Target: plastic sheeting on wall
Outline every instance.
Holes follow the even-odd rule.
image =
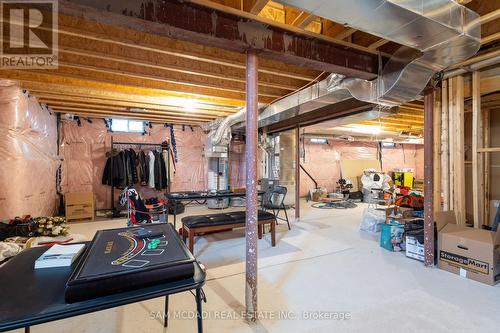
[[[341,176],[339,161],[341,159],[378,159],[378,142],[349,142],[330,140],[327,145],[315,144],[311,144],[309,139],[306,138],[304,144],[305,152],[304,159],[301,159],[301,164],[311,175],[317,181],[318,186],[326,188],[329,191],[334,191],[337,187],[336,183]],[[389,172],[401,168],[413,168],[415,171],[415,178],[423,178],[423,146],[411,144],[397,144],[395,148],[382,148],[382,171]],[[301,196],[306,196],[310,189],[314,187],[312,180],[303,172],[301,172],[301,185],[300,192]]]
[[[0,80],[0,155],[2,159],[0,166],[0,218],[11,218],[22,215],[43,216],[50,216],[54,213],[57,201],[56,184],[56,171],[60,164],[57,154],[57,118],[47,110],[41,107],[36,98],[29,96],[20,89],[17,83],[5,80]]]
[[[107,158],[105,154],[111,150],[111,134],[115,142],[153,143],[158,144],[170,139],[170,129],[165,127],[161,124],[153,124],[151,128],[147,128],[148,133],[144,135],[135,133],[109,133],[102,119],[91,119],[92,124],[82,119],[80,128],[74,121],[64,121],[62,128],[61,150],[64,156],[62,179],[62,189],[64,193],[68,192],[89,191],[94,192],[97,209],[111,208],[111,187],[101,184],[102,176]],[[175,126],[175,135],[177,144],[178,160],[176,167],[176,172],[171,185],[171,191],[202,190],[207,188],[207,162],[203,155],[203,149],[206,136],[200,128],[187,128],[183,131],[180,126]],[[143,197],[162,197],[163,193],[145,186],[135,185]],[[120,193],[120,189],[115,189],[115,203]]]
[[[230,185],[231,189],[240,188],[244,188],[246,183],[245,162],[245,143],[232,141],[230,145],[229,153],[230,171]]]

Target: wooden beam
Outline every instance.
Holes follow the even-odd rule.
[[[197,125],[205,123],[199,121],[186,119],[186,120],[177,119],[173,119],[166,117],[158,117],[143,115],[132,115],[128,113],[120,112],[110,112],[104,113],[85,110],[80,109],[76,110],[53,109],[54,112],[63,113],[68,113],[84,117],[93,118],[113,118],[113,117],[129,119],[134,119],[148,121],[146,120],[154,121],[160,123],[171,123],[191,125]]]
[[[139,103],[146,104],[150,107],[164,106],[169,107],[183,107],[186,102],[186,96],[166,94],[162,92],[153,90],[138,90],[135,93],[128,89],[123,89],[119,86],[115,86],[116,89],[105,89],[109,87],[104,87],[97,89],[89,85],[85,86],[78,86],[67,84],[57,84],[23,81],[22,84],[23,89],[27,89],[36,96],[42,94],[47,95],[51,98],[57,96],[60,98],[93,98],[114,103],[118,102]],[[225,105],[226,101],[222,101],[214,99],[198,99],[197,104],[199,108],[208,110],[219,111],[226,114],[226,112],[233,113],[239,111],[243,104],[237,103]]]
[[[486,225],[492,224],[489,218],[490,214],[491,185],[490,178],[490,155],[486,153],[483,157],[484,161],[484,177],[483,179],[485,191],[484,202],[484,219],[483,224]],[[484,130],[483,139],[484,142],[483,147],[486,148],[490,148],[490,110],[486,108],[483,112],[483,132]]]
[[[388,43],[390,41],[383,39],[379,39],[379,40],[373,43],[368,46],[369,49],[377,49],[382,46]]]
[[[464,163],[465,159],[465,150],[464,135],[465,131],[464,116],[464,100],[463,96],[464,88],[463,84],[464,80],[463,76],[458,76],[454,78],[455,98],[454,105],[455,125],[453,129],[455,132],[455,147],[456,153],[454,154],[455,162],[454,160],[455,172],[455,211],[457,215],[457,224],[465,224],[466,222],[465,171],[465,167]]]
[[[252,14],[258,15],[261,11],[267,4],[270,0],[243,0],[243,10]]]
[[[480,73],[476,70],[472,75],[472,139],[472,185],[473,207],[473,211],[474,227],[479,229],[484,222],[483,210],[484,208],[484,198],[485,194],[484,183],[484,162],[483,155],[479,152],[483,147],[484,140],[483,139],[483,122],[481,108],[480,79]]]
[[[328,37],[309,38],[303,30],[294,31],[290,28],[254,15],[206,1],[196,0],[185,2],[178,0],[149,1],[145,2],[139,1],[133,6],[126,7],[120,0],[108,0],[100,2],[89,0],[75,0],[71,2],[60,0],[59,5],[59,12],[65,15],[74,16],[106,24],[128,28],[169,37],[174,36],[179,39],[241,53],[251,48],[259,49],[261,56],[310,68],[321,71],[333,72],[349,76],[370,79],[376,77],[378,66],[378,59],[374,54],[351,47],[346,47],[337,42],[325,40]],[[125,9],[130,16],[122,15]]]
[[[433,200],[433,211],[435,212],[442,211],[442,194],[441,181],[442,177],[441,160],[441,135],[439,135],[441,128],[442,122],[441,90],[439,87],[434,90],[433,123]]]
[[[128,49],[135,50],[143,53],[160,55],[164,58],[183,59],[188,60],[196,67],[198,62],[215,65],[239,69],[244,71],[245,68],[244,59],[238,54],[214,48],[207,47],[173,39],[135,31],[132,34],[130,30],[118,27],[108,26],[85,20],[74,17],[67,17],[61,14],[60,19],[65,25],[60,23],[58,31],[63,48],[70,42],[69,38],[76,38],[75,44],[82,46],[91,43],[98,43],[97,48],[104,49],[112,46],[127,50]],[[310,75],[311,71],[287,64],[270,60],[262,60],[263,64],[258,72],[274,76],[291,78],[308,82],[314,78],[314,75]],[[86,26],[89,31],[83,31],[72,26],[66,26],[76,22]],[[101,30],[106,30],[106,34],[100,33]]]
[[[158,82],[135,78],[121,79],[120,75],[91,73],[83,70],[73,70],[69,71],[62,68],[58,68],[60,69],[47,71],[43,70],[34,71],[0,70],[0,77],[26,82],[33,82],[62,85],[67,84],[82,87],[89,87],[99,89],[129,91],[130,93],[148,91],[156,91],[160,94],[169,94],[169,95],[195,99],[215,99],[224,104],[223,100],[244,102],[245,94],[242,92],[228,92],[218,93],[216,89],[211,89],[188,86],[181,84],[174,84],[163,82]],[[271,97],[261,96],[261,102],[266,103],[271,103],[276,97]]]
[[[357,30],[353,28],[346,28],[341,32],[334,36],[334,38],[342,40],[350,36],[356,32]]]
[[[478,25],[478,24],[482,25],[497,19],[500,18],[500,8],[499,8],[479,17],[478,20],[475,20],[473,21],[468,25],[473,26]]]
[[[205,115],[193,112],[194,113],[190,113],[185,111],[181,113],[174,113],[167,111],[160,111],[151,109],[141,108],[125,108],[122,106],[89,104],[85,103],[62,101],[54,101],[42,99],[39,99],[39,102],[46,104],[50,107],[54,108],[61,107],[67,107],[87,109],[101,110],[114,111],[127,111],[131,113],[144,114],[162,116],[168,116],[174,118],[186,118],[202,120],[207,120],[207,121],[216,119],[218,117],[211,115]],[[140,112],[131,110],[144,110]]]
[[[60,72],[73,78],[73,70],[77,70],[77,77],[86,78],[100,81],[99,78],[111,78],[114,76],[124,77],[115,81],[129,85],[136,85],[133,83],[129,83],[129,81],[134,82],[134,79],[159,82],[168,84],[164,89],[182,92],[187,91],[175,85],[180,85],[184,87],[189,87],[198,88],[200,92],[206,89],[207,95],[218,96],[215,92],[209,93],[212,90],[219,90],[223,92],[244,94],[244,84],[236,84],[224,82],[224,80],[217,79],[203,80],[199,81],[200,76],[192,75],[187,75],[172,77],[172,74],[166,75],[155,71],[159,74],[146,74],[123,70],[68,63],[60,61],[59,66]],[[262,96],[274,98],[278,98],[283,96],[283,94],[277,93],[265,93],[263,88]],[[88,72],[98,73],[97,77]],[[102,80],[102,81],[113,82],[112,78],[111,80]],[[191,93],[195,90],[188,89]],[[155,87],[162,89],[160,86]]]
[[[310,23],[314,21],[317,17],[311,13],[303,12],[304,13],[305,13],[303,18],[296,26],[303,29],[307,27]]]
[[[154,110],[159,111],[167,111],[171,113],[177,113],[181,114],[186,113],[186,108],[181,106],[177,106],[153,103],[138,103],[134,101],[126,101],[118,99],[107,99],[95,98],[73,94],[69,95],[52,94],[48,93],[34,91],[30,91],[31,94],[37,97],[40,102],[47,103],[57,103],[61,104],[70,103],[80,103],[88,105],[114,106],[118,106],[130,108]],[[208,109],[201,106],[197,106],[196,109],[188,112],[193,112],[198,115],[202,115],[208,117],[223,117],[237,112],[237,110],[227,111],[219,111],[212,109]]]
[[[496,41],[500,39],[500,32],[498,32],[493,34],[492,34],[488,36],[481,38],[481,44],[487,44]]]
[[[454,78],[448,78],[448,104],[449,112],[448,116],[449,122],[448,128],[449,130],[448,134],[449,142],[449,191],[448,189],[449,197],[449,210],[453,210],[457,209],[455,195],[456,197],[455,184],[455,166],[456,142],[457,131],[455,125],[456,122],[455,119],[457,116],[455,110],[455,105],[456,101],[455,97],[456,93],[456,83]]]
[[[483,153],[489,153],[500,152],[500,147],[487,147],[489,148],[484,148],[478,149],[478,152]]]
[[[181,66],[173,64],[166,64],[145,60],[145,54],[140,58],[127,57],[113,54],[109,52],[96,52],[85,49],[80,50],[60,45],[59,50],[59,64],[66,65],[75,64],[90,65],[94,65],[101,68],[107,66],[112,62],[114,64],[120,64],[120,69],[145,67],[150,69],[184,74],[196,77],[205,77],[210,79],[228,81],[244,85],[245,81],[243,70],[233,68],[227,66],[223,67],[212,64],[201,63],[207,66],[199,66],[201,62],[188,61],[185,65]],[[266,73],[266,81],[262,80],[259,83],[260,86],[292,91],[300,87],[302,81],[292,80],[288,78],[284,81],[288,83],[281,83],[274,77]],[[162,57],[161,61],[172,58],[171,63],[182,63],[173,57]],[[172,73],[166,76],[171,77]],[[295,81],[295,85],[290,83]]]
[[[441,122],[441,127],[440,131],[441,135],[441,162],[441,186],[443,201],[443,211],[447,211],[450,210],[449,205],[450,200],[449,196],[450,186],[449,184],[450,180],[449,155],[449,118],[448,95],[448,79],[443,79],[441,86],[441,97],[442,101],[441,106],[442,111]]]
[[[151,118],[171,120],[188,121],[196,122],[198,123],[211,121],[208,119],[198,118],[195,116],[176,116],[164,114],[156,112],[133,112],[129,110],[125,109],[106,109],[86,107],[80,107],[64,106],[54,105],[49,107],[56,111],[64,111],[70,113],[84,112],[88,113],[97,114],[105,116],[116,115],[121,115],[129,117],[141,118]]]
[[[345,29],[346,28],[342,25],[323,18],[322,19],[322,23],[323,29],[322,33],[327,36],[333,37]]]

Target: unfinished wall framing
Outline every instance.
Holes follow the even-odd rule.
[[[500,185],[497,177],[492,176],[492,169],[498,168],[494,162],[500,149],[492,145],[492,141],[500,141],[500,133],[496,131],[490,131],[491,126],[497,127],[500,120],[495,111],[500,107],[499,101],[500,81],[499,69],[498,66],[482,70],[478,68],[470,73],[465,73],[444,79],[441,83],[440,91],[436,96],[435,105],[439,115],[434,120],[434,128],[439,130],[440,135],[435,137],[435,144],[434,161],[438,161],[434,177],[441,180],[434,190],[434,201],[438,200],[441,204],[435,205],[435,211],[454,210],[459,224],[470,224],[477,228],[491,224],[491,201],[500,199],[497,193],[492,194],[491,189]]]

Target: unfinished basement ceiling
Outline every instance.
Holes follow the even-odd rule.
[[[202,45],[130,28],[114,26],[86,18],[59,14],[59,70],[0,70],[0,77],[20,81],[22,86],[57,112],[78,114],[84,117],[98,117],[121,116],[149,120],[161,123],[200,124],[233,114],[245,105],[245,54],[220,48]],[[357,31],[342,25],[272,1],[252,0],[192,0],[193,4],[216,8],[221,11],[273,22],[292,31],[343,45],[367,54],[390,56],[400,46],[363,32]],[[268,104],[328,75],[321,71],[260,57],[259,78],[259,103]],[[383,118],[383,126],[390,130],[423,130],[423,103],[415,102],[404,106],[401,112],[395,119]],[[499,1],[480,1],[474,0],[464,4],[482,16],[499,10]],[[492,20],[483,25],[483,39],[499,32],[498,20]],[[104,5],[122,3],[109,1],[97,1]],[[487,46],[494,45],[496,40],[489,38]]]

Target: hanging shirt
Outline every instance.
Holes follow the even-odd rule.
[[[154,188],[155,186],[155,156],[153,152],[154,151],[150,151],[148,155],[149,157],[149,174],[148,185],[150,188]]]
[[[166,173],[166,185],[167,187],[170,183],[169,170],[169,168],[168,151],[167,150],[163,150],[162,153],[163,160],[165,165]]]

